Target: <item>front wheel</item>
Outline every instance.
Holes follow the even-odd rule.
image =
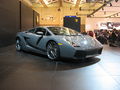
[[[47,55],[49,59],[54,60],[58,60],[60,57],[60,52],[59,47],[56,42],[52,41],[50,41],[47,45]]]

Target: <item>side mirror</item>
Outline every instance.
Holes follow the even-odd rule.
[[[36,32],[37,35],[43,35],[43,32]]]

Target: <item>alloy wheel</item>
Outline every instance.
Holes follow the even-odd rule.
[[[47,46],[47,55],[49,59],[53,60],[57,60],[59,57],[59,45],[58,47],[57,43],[53,42],[49,42]]]

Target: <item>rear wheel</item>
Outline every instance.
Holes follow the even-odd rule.
[[[59,47],[56,42],[52,41],[50,41],[47,45],[47,55],[49,59],[54,60],[58,60],[60,57],[60,52]]]
[[[17,51],[21,51],[22,50],[21,41],[18,37],[16,40],[16,49]]]

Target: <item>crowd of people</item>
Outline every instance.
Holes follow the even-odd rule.
[[[93,37],[94,37],[103,44],[109,44],[109,46],[120,46],[120,30],[112,29],[114,30],[94,30],[94,32],[92,31],[88,31],[87,34]]]

